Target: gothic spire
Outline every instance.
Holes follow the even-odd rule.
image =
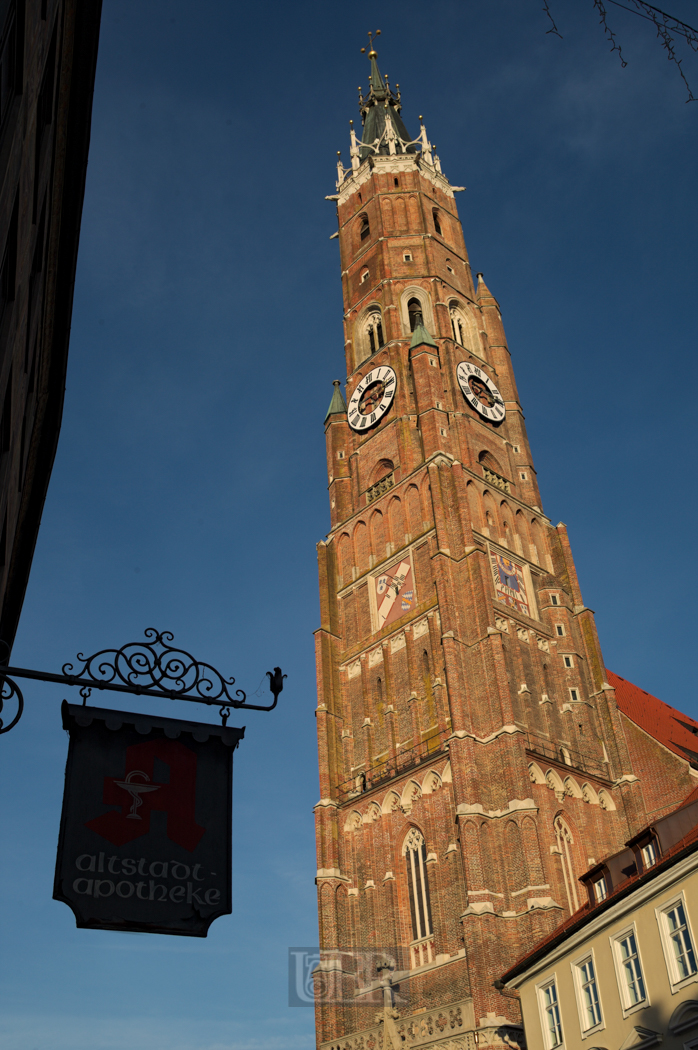
[[[401,107],[401,98],[398,84],[394,93],[390,87],[388,78],[381,75],[377,61],[377,54],[372,43],[373,34],[368,33],[370,44],[368,54],[370,64],[369,87],[368,94],[364,97],[360,92],[359,103],[363,126],[362,141],[366,144],[361,146],[360,157],[362,161],[367,157],[376,153],[384,155],[399,152],[416,153],[415,147],[400,115]],[[375,35],[380,35],[380,29]],[[367,50],[362,48],[362,54]]]

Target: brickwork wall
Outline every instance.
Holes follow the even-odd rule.
[[[622,846],[660,802],[670,809],[691,790],[687,766],[621,719],[605,671],[592,613],[584,607],[565,526],[554,527],[544,514],[498,304],[481,280],[475,293],[455,201],[447,182],[410,157],[384,158],[363,166],[338,197],[347,363],[347,401],[362,378],[379,365],[391,365],[398,378],[393,406],[376,426],[359,435],[338,412],[326,420],[332,530],[318,548],[322,623],[317,633],[318,727],[321,801],[316,808],[320,934],[322,946],[396,947],[407,961],[413,935],[404,844],[413,827],[424,835],[434,932],[434,965],[416,970],[405,984],[413,1011],[473,997],[475,1020],[492,1013],[519,1023],[518,1003],[494,990],[493,979],[583,901],[576,879],[595,861]],[[414,573],[414,603],[403,615],[380,628],[371,601],[373,579],[407,557]],[[481,366],[499,388],[506,405],[506,420],[496,427],[471,408],[457,384],[456,367],[463,360]],[[494,550],[523,565],[530,590],[528,615],[496,600],[490,557]],[[374,1025],[375,1007],[321,1003],[317,1011],[318,1043]],[[425,325],[433,339],[412,347],[406,299],[419,296]],[[371,354],[363,326],[369,310],[380,309],[385,344]],[[369,490],[384,477],[392,480],[378,496]],[[370,237],[359,237],[363,215],[369,219]],[[451,311],[462,321],[459,343]]]

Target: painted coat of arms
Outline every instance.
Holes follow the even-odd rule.
[[[523,566],[495,552],[491,552],[491,560],[496,596],[497,600],[503,602],[510,607],[528,616],[531,615],[524,574]]]

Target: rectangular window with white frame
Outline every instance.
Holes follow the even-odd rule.
[[[650,839],[641,849],[643,870],[646,870],[655,865],[657,861],[657,849],[654,841]]]
[[[612,950],[623,1010],[624,1017],[636,1010],[646,1007],[649,1003],[640,953],[634,924],[611,939]]]
[[[593,952],[572,963],[572,971],[583,1038],[604,1028],[604,1024]]]
[[[608,897],[608,888],[606,878],[603,874],[593,881],[593,887],[594,899],[596,903],[600,903]]]
[[[698,980],[698,966],[696,961],[695,944],[686,909],[685,898],[681,894],[671,901],[656,909],[656,914],[671,987],[672,993]]]
[[[538,997],[545,1046],[546,1050],[554,1050],[562,1046],[563,1040],[560,1007],[558,997],[556,978],[554,977],[537,987]]]

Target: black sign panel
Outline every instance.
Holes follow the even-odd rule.
[[[240,729],[62,703],[63,726],[70,732],[70,740],[53,897],[72,908],[78,927],[173,934],[205,937],[213,920],[232,911],[231,876],[232,758],[245,729]]]

